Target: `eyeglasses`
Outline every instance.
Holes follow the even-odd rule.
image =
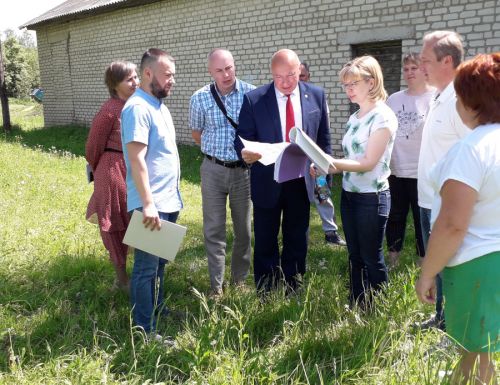
[[[349,83],[341,83],[341,86],[344,91],[348,89],[352,89],[356,87],[358,83],[366,79],[360,79],[362,80],[353,81]]]

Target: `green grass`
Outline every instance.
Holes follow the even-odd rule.
[[[161,332],[176,338],[177,346],[170,349],[157,344],[145,344],[140,333],[131,327],[128,297],[111,291],[114,274],[96,228],[83,219],[92,188],[85,180],[83,151],[87,130],[81,127],[44,127],[40,115],[31,115],[31,104],[18,105],[11,102],[15,130],[0,139],[0,284],[0,384],[364,384],[447,384],[447,379],[440,380],[438,372],[451,369],[458,357],[455,349],[443,349],[436,346],[442,336],[436,332],[421,333],[412,328],[412,323],[423,318],[433,310],[417,303],[413,287],[417,272],[413,262],[413,238],[408,239],[400,268],[392,273],[386,295],[379,297],[375,312],[365,314],[347,308],[347,257],[345,249],[328,247],[324,242],[319,218],[313,209],[305,290],[297,297],[287,298],[279,291],[263,304],[256,298],[250,276],[248,290],[229,289],[219,304],[206,299],[209,282],[203,243],[199,175],[200,153],[196,147],[180,146],[182,173],[181,189],[185,205],[178,222],[188,226],[188,234],[175,263],[168,265],[166,275],[166,295],[168,306],[187,313],[186,319],[160,323]],[[336,207],[340,182],[338,177],[335,181]],[[228,238],[231,245],[233,233],[229,224]]]

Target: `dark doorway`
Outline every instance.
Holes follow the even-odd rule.
[[[352,56],[353,58],[364,55],[370,55],[376,58],[381,65],[384,78],[384,86],[389,95],[400,90],[402,48],[401,40],[394,41],[390,41],[376,42],[352,45]],[[351,114],[359,108],[357,104],[350,103],[350,112]]]

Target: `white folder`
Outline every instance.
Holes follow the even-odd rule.
[[[151,231],[151,228],[145,228],[142,222],[143,218],[142,212],[134,210],[124,238],[123,243],[161,258],[173,261],[179,249],[186,232],[187,228],[183,226],[167,221],[161,219],[161,229]]]
[[[293,127],[290,132],[290,138],[291,142],[297,144],[307,156],[315,165],[319,169],[323,175],[329,174],[329,168],[331,167],[335,168],[332,162],[334,159],[323,151],[303,130],[297,127]]]

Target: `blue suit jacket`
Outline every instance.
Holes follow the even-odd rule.
[[[246,93],[240,113],[238,128],[236,133],[235,146],[238,155],[241,159],[242,144],[238,136],[249,140],[270,143],[278,143],[283,141],[279,111],[273,82]],[[314,140],[326,153],[331,154],[328,112],[325,94],[322,88],[304,82],[299,82],[302,113],[302,127],[306,134]],[[260,207],[267,208],[274,207],[277,203],[281,189],[280,184],[274,181],[274,164],[266,166],[256,161],[251,168],[251,193],[253,204]]]

